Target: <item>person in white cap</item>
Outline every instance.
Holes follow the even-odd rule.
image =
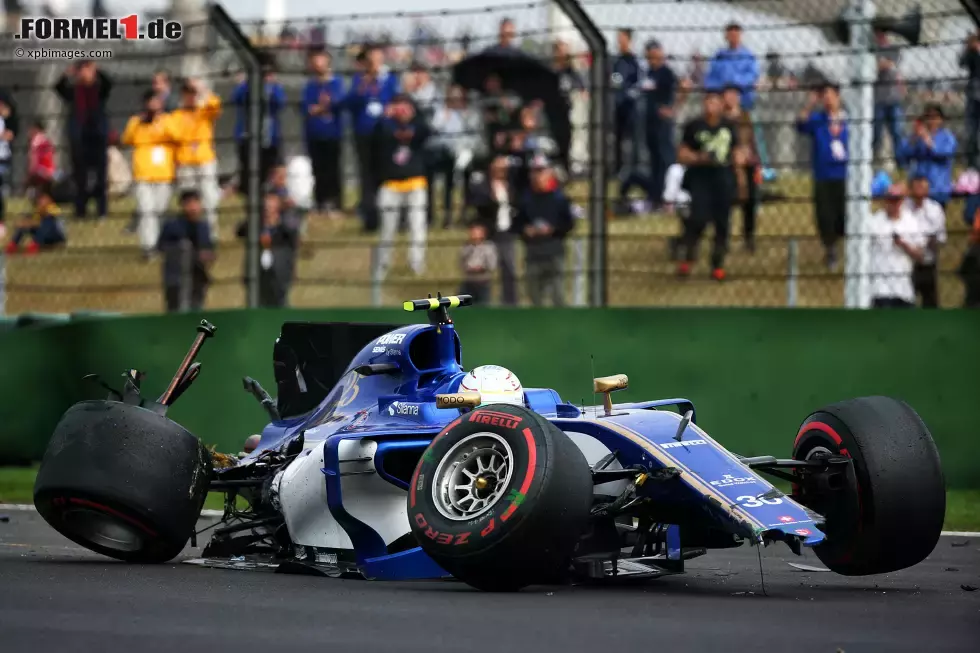
[[[942,205],[937,201],[930,198],[930,183],[928,178],[920,175],[912,177],[909,183],[909,197],[906,203],[906,207],[918,224],[921,236],[926,240],[922,261],[916,262],[913,272],[913,283],[916,293],[921,295],[922,308],[938,308],[938,277],[937,266],[939,250],[947,242],[946,214]]]

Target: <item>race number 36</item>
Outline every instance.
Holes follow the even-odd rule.
[[[748,508],[756,508],[765,505],[778,505],[783,502],[781,498],[763,498],[752,496],[741,496],[736,498],[736,502],[743,507]]]

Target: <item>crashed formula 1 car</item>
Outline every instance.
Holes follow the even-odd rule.
[[[468,295],[407,301],[406,310],[427,312],[428,324],[396,325],[285,323],[273,351],[277,396],[274,401],[253,379],[245,378],[245,388],[263,404],[272,421],[236,455],[220,455],[165,415],[167,410],[201,372],[195,356],[214,329],[206,321],[166,392],[156,401],[141,397],[139,372],[126,372],[124,389],[104,401],[83,401],[68,409],[54,432],[38,474],[34,494],[38,512],[60,533],[93,551],[131,562],[163,562],[175,558],[191,540],[208,491],[226,493],[225,510],[197,563],[213,566],[249,566],[304,573],[384,579],[456,578],[485,590],[514,590],[533,583],[655,576],[683,571],[684,561],[713,549],[783,542],[796,553],[809,546],[832,571],[850,576],[885,573],[917,564],[933,551],[944,520],[945,494],[939,456],[926,425],[908,404],[885,397],[868,397],[835,403],[811,414],[793,436],[792,457],[744,457],[730,452],[697,425],[694,405],[684,398],[613,404],[610,393],[628,388],[625,374],[592,380],[602,405],[577,408],[549,389],[524,388],[511,371],[492,366],[464,372],[461,343],[447,310],[472,303]],[[784,494],[759,473],[792,483],[792,494]]]

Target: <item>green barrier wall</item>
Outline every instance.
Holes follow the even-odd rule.
[[[788,455],[799,424],[808,413],[826,403],[859,395],[884,394],[907,400],[929,424],[940,449],[950,487],[980,487],[980,313],[956,311],[917,312],[738,310],[546,310],[465,309],[455,312],[466,367],[492,362],[513,368],[526,386],[551,386],[572,403],[591,402],[592,355],[597,376],[623,372],[630,376],[630,389],[615,396],[621,401],[680,396],[692,399],[697,404],[699,423],[737,453]],[[105,394],[80,378],[94,371],[119,388],[122,371],[134,366],[150,374],[143,385],[154,397],[165,387],[193,337],[199,314],[90,320],[0,335],[0,455],[6,461],[38,459],[61,413],[76,400]],[[203,373],[192,390],[179,401],[170,415],[220,450],[238,451],[245,437],[262,429],[265,413],[241,388],[240,378],[249,374],[274,391],[270,350],[284,320],[406,322],[416,317],[399,311],[335,310],[329,311],[231,311],[206,314],[219,330],[202,352]]]

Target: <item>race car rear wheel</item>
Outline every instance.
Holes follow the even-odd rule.
[[[835,403],[812,414],[803,422],[795,441],[793,456],[800,461],[828,455],[849,457],[853,462],[854,478],[837,489],[838,496],[828,497],[833,488],[820,489],[805,485],[798,488],[796,499],[827,516],[827,541],[815,548],[816,556],[834,572],[851,576],[885,573],[916,565],[931,553],[939,539],[945,515],[945,487],[939,455],[928,428],[916,412],[906,403],[888,397],[872,396]]]
[[[579,448],[559,429],[539,415],[523,407],[509,404],[495,404],[481,407],[455,420],[433,440],[418,464],[411,483],[408,505],[411,528],[422,549],[450,574],[476,588],[491,591],[514,591],[528,585],[554,580],[568,565],[574,548],[588,523],[593,490],[589,467]]]
[[[179,555],[194,529],[206,496],[212,470],[210,453],[195,436],[165,417],[136,406],[110,401],[85,401],[74,405],[65,413],[54,432],[38,472],[34,489],[34,505],[48,523],[67,538],[98,553],[129,562],[165,562]]]

